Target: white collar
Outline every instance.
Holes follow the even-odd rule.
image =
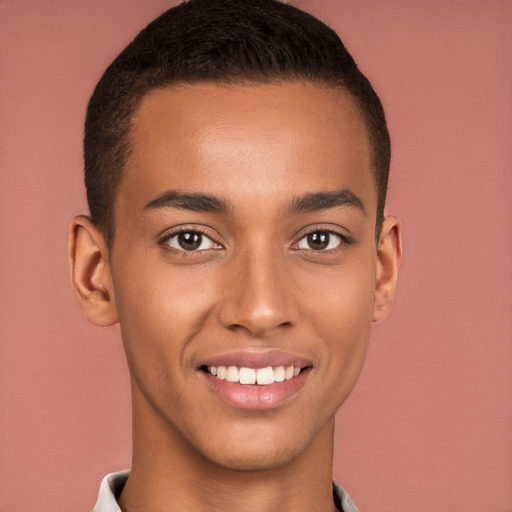
[[[93,512],[122,512],[116,500],[116,499],[120,494],[125,485],[129,475],[129,470],[112,473],[105,476],[101,484],[97,502],[92,511]]]

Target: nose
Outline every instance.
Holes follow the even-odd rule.
[[[231,330],[244,330],[253,337],[263,338],[269,335],[277,330],[293,326],[296,322],[298,314],[297,307],[293,299],[293,285],[291,281],[289,262],[283,261],[275,254],[267,250],[263,250],[242,255],[236,259],[227,271],[230,277],[225,280],[225,288],[219,314],[220,321],[223,326]]]

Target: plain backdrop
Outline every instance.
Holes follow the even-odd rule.
[[[295,3],[314,13],[337,30],[381,96],[389,119],[393,150],[388,212],[400,215],[404,224],[404,259],[395,310],[389,319],[375,328],[363,375],[338,416],[335,474],[363,512],[504,512],[512,510],[512,61],[512,3],[505,0],[299,0]],[[130,466],[130,408],[128,375],[117,328],[99,329],[88,324],[75,304],[70,290],[66,251],[69,221],[75,214],[87,212],[82,181],[82,129],[87,99],[105,67],[147,22],[172,4],[163,0],[3,0],[0,4],[0,339],[0,512],[62,512],[91,510],[103,474]]]

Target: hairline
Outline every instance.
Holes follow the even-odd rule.
[[[236,76],[232,77],[227,76],[219,79],[173,80],[145,88],[141,93],[136,95],[135,100],[128,110],[125,117],[127,124],[118,148],[121,152],[122,158],[118,171],[118,178],[113,188],[112,201],[109,218],[106,219],[106,225],[98,227],[103,233],[108,249],[112,249],[115,233],[115,205],[123,178],[126,165],[133,148],[133,137],[135,121],[145,99],[153,92],[185,87],[207,85],[222,87],[237,86],[246,87],[266,85],[311,84],[320,88],[335,90],[346,93],[352,100],[364,124],[366,136],[371,153],[371,161],[372,179],[377,195],[377,213],[375,238],[377,242],[380,233],[379,218],[379,188],[376,177],[377,167],[375,159],[377,151],[372,136],[372,132],[367,114],[363,111],[360,98],[345,85],[342,80],[332,81],[313,77],[289,76],[291,77],[282,76],[240,77]]]

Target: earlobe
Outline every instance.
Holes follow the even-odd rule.
[[[113,325],[118,321],[112,279],[108,257],[109,253],[102,234],[87,216],[78,216],[71,222],[68,249],[71,271],[72,284],[75,297],[80,307],[89,321],[95,325],[103,327]]]
[[[390,312],[392,308],[396,287],[399,268],[402,254],[401,233],[401,226],[400,221],[397,217],[391,216],[387,216],[384,220],[379,238],[377,253],[376,285],[375,289],[374,308],[372,322],[378,322],[386,318]]]

